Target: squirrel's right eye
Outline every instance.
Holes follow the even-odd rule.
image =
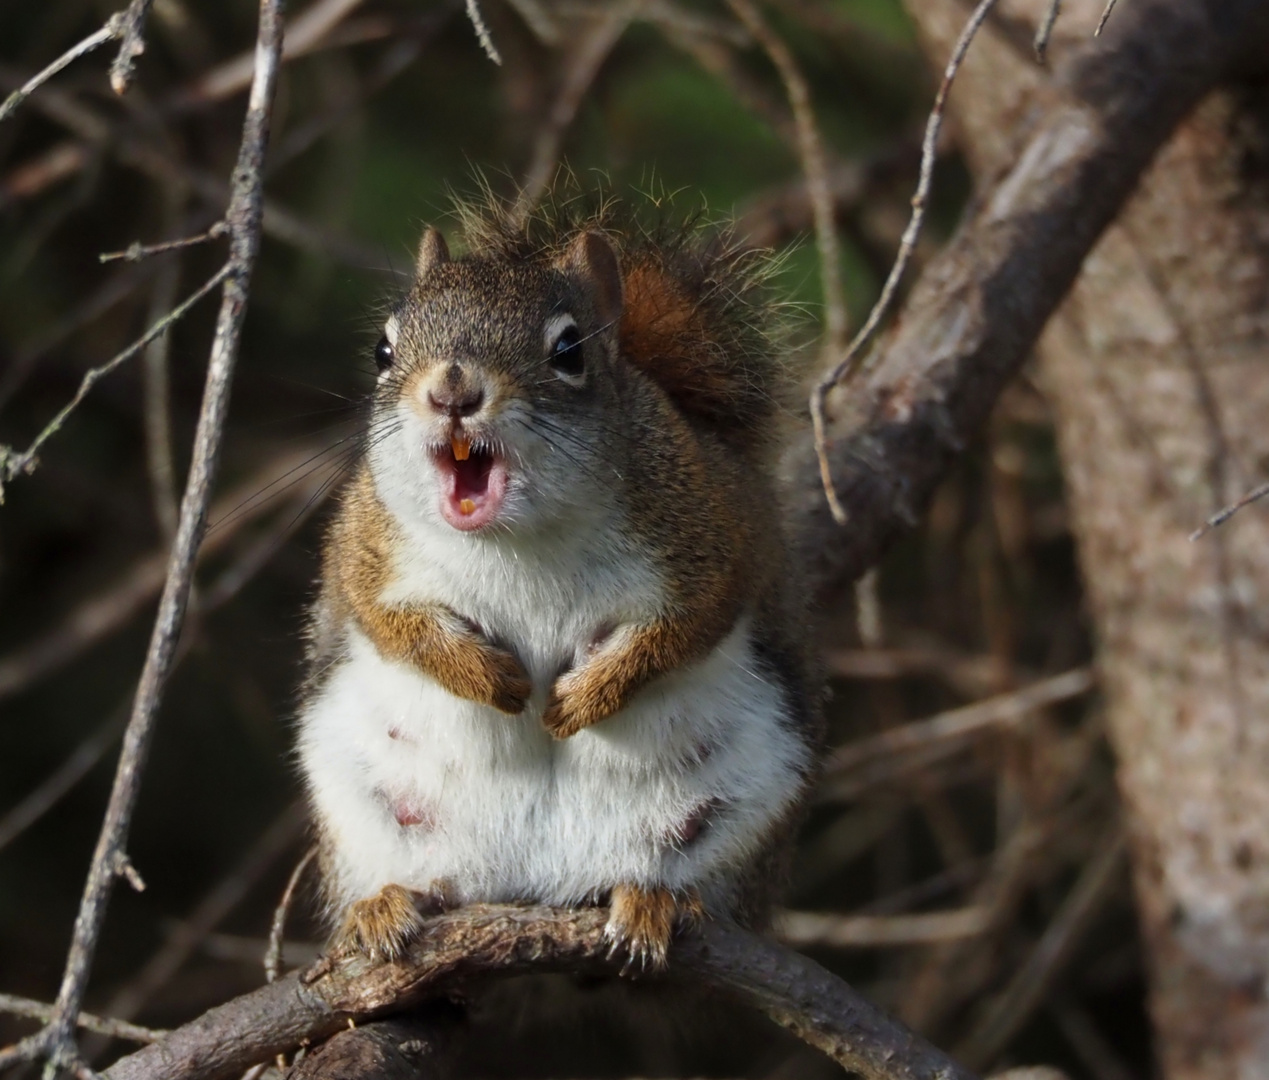
[[[579,379],[584,373],[584,359],[581,344],[581,336],[577,326],[570,323],[563,328],[556,339],[548,362],[556,372],[567,380]]]
[[[395,362],[395,352],[387,337],[381,338],[374,350],[374,358],[378,371],[383,372]]]

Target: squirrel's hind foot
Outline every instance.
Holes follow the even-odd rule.
[[[611,891],[609,918],[605,930],[605,937],[611,943],[610,956],[625,952],[629,958],[623,972],[632,967],[645,971],[660,971],[666,968],[669,945],[675,930],[685,925],[696,925],[703,917],[703,909],[695,889],[681,894],[664,888],[645,889],[631,885],[617,885]]]
[[[411,942],[419,936],[424,925],[420,905],[430,914],[446,908],[443,888],[438,887],[427,893],[419,893],[394,884],[383,886],[378,894],[351,904],[331,945],[331,955],[360,953],[374,963],[397,960],[403,956]]]

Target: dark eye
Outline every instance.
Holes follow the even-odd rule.
[[[556,339],[549,360],[551,367],[559,374],[567,378],[578,378],[584,374],[584,361],[579,330],[574,324],[564,328]]]
[[[377,344],[374,351],[374,360],[379,371],[383,372],[395,362],[395,351],[385,335]]]

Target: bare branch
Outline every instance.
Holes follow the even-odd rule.
[[[812,394],[810,403],[816,449],[823,490],[834,519],[844,525],[848,518],[834,485],[827,445],[825,408],[829,392],[846,378],[855,374],[857,358],[888,311],[916,245],[923,223],[936,158],[938,138],[951,85],[974,37],[996,0],[980,0],[964,28],[949,59],[926,126],[917,190],[912,199],[912,214],[903,234],[894,263],[876,302],[842,358],[820,382]]]
[[[1223,524],[1245,507],[1269,495],[1269,482],[1256,488],[1233,503],[1208,518],[1202,526],[1190,535],[1190,540],[1195,541],[1199,539],[1209,531]]]
[[[1094,36],[1100,36],[1112,13],[1118,0],[1107,0],[1104,8],[1094,32]]]
[[[829,946],[840,948],[877,948],[928,944],[977,936],[987,925],[987,910],[975,906],[947,911],[885,915],[822,913],[798,911],[781,911],[775,917],[775,929],[780,939],[793,947]]]
[[[252,845],[239,861],[168,935],[164,943],[145,964],[137,975],[111,997],[105,1009],[111,1015],[130,1020],[171,979],[204,940],[244,898],[252,886],[294,845],[304,829],[306,814],[302,805],[294,804],[283,811]]]
[[[119,36],[122,40],[118,53],[110,69],[110,81],[113,91],[119,95],[124,94],[130,86],[134,73],[136,59],[144,52],[145,46],[143,35],[146,19],[154,0],[133,0],[122,14]]]
[[[1089,692],[1095,685],[1095,677],[1088,668],[1079,668],[1038,682],[1022,689],[941,713],[924,720],[910,722],[868,738],[849,743],[833,752],[826,763],[825,772],[828,777],[846,771],[873,758],[925,746],[929,743],[959,739],[988,727],[1017,723],[1037,710]]]
[[[976,211],[913,286],[902,321],[874,352],[865,375],[835,402],[842,415],[799,444],[788,462],[795,480],[792,533],[802,563],[819,589],[837,589],[874,563],[889,542],[912,524],[948,468],[985,422],[1001,390],[1023,364],[1049,315],[1060,303],[1106,225],[1113,220],[1148,162],[1182,117],[1216,83],[1264,59],[1269,38],[1269,7],[1260,0],[1136,0],[1106,35],[1073,54],[1057,75],[1066,93],[1037,123],[1014,168],[978,200]],[[840,503],[837,513],[824,499],[825,463]],[[840,517],[849,515],[851,530],[840,529]],[[825,396],[837,371],[821,385]]]
[[[283,60],[290,60],[306,55],[312,51],[350,14],[365,0],[318,0],[288,22],[284,37]],[[201,76],[191,88],[181,94],[179,100],[184,104],[222,100],[247,88],[251,81],[255,60],[253,52],[245,52],[215,66],[212,70]]]
[[[280,972],[284,943],[285,924],[294,895],[305,871],[319,851],[315,844],[306,852],[291,873],[281,898],[275,910],[271,926],[267,949],[264,956],[264,966],[267,984],[276,981]]]
[[[167,577],[110,798],[79,909],[54,1016],[39,1034],[0,1058],[0,1063],[43,1053],[54,1066],[82,1072],[73,1033],[110,894],[124,848],[159,705],[184,620],[197,552],[203,535],[247,300],[249,280],[259,246],[262,212],[263,163],[282,41],[282,0],[261,0],[255,73],[226,219],[231,227],[230,258],[225,268],[222,304],[213,341],[194,450]]]
[[[1062,0],[1050,0],[1038,27],[1033,43],[1036,58],[1038,62],[1044,63],[1046,59],[1047,49],[1052,32],[1060,13]]]
[[[490,60],[499,67],[502,63],[502,59],[493,41],[492,36],[484,20],[478,4],[478,0],[465,0],[467,15],[475,31],[482,49]]]
[[[287,1074],[287,1080],[432,1080],[447,1077],[446,1058],[458,1032],[461,1013],[456,1007],[440,1001],[419,1014],[360,1025],[338,1033],[298,1060]]]
[[[165,578],[166,546],[139,558],[100,593],[90,596],[66,613],[55,628],[37,636],[0,659],[0,700],[19,692],[74,660],[91,646],[122,626],[161,590]],[[280,484],[283,491],[293,483],[299,484],[293,499],[280,512],[283,534],[320,504],[330,484],[322,469],[327,452],[303,448],[271,461],[216,501],[208,515],[213,527],[199,551],[200,560],[224,547],[241,529],[268,511]],[[212,584],[203,598],[202,609],[211,610],[226,600],[261,563],[261,556],[275,550],[278,540],[276,533],[264,538],[266,546],[243,555],[244,561],[224,571],[227,576]],[[300,481],[291,480],[298,472]]]
[[[1087,863],[1047,929],[1027,959],[1014,973],[1008,984],[996,997],[959,1051],[968,1060],[986,1063],[996,1058],[1009,1040],[1041,1003],[1049,986],[1071,954],[1075,944],[1101,909],[1105,894],[1116,885],[1125,847],[1124,836],[1118,828],[1108,833]]]
[[[42,446],[61,429],[67,419],[83,400],[96,382],[145,348],[147,344],[165,332],[200,300],[229,278],[233,268],[230,263],[226,263],[209,280],[150,328],[146,333],[103,365],[89,370],[84,376],[74,396],[52,419],[34,439],[25,451],[19,452],[10,447],[0,445],[0,503],[3,502],[5,484],[20,474],[30,474],[37,467],[37,455]]]
[[[37,89],[77,59],[93,51],[109,41],[117,39],[121,35],[124,22],[124,13],[116,13],[98,31],[79,42],[10,94],[0,105],[0,123],[8,118]]]
[[[574,47],[566,51],[567,67],[548,115],[535,140],[533,154],[517,199],[517,213],[527,214],[539,201],[550,185],[559,160],[564,138],[575,119],[583,99],[603,64],[637,12],[638,0],[621,0],[596,17]]]
[[[98,258],[101,263],[105,263],[118,260],[125,260],[129,262],[138,262],[147,257],[201,244],[226,234],[229,226],[223,221],[218,221],[204,232],[195,236],[145,246],[136,241],[123,251],[98,254]]]
[[[809,88],[787,44],[771,30],[752,0],[728,0],[729,5],[766,53],[777,70],[784,85],[796,128],[798,149],[813,211],[816,241],[820,259],[825,311],[825,355],[835,355],[845,344],[848,325],[841,278],[840,253],[835,221],[834,202],[830,187],[823,140],[816,121]]]
[[[101,1035],[147,1044],[156,1042],[168,1034],[164,1030],[146,1028],[120,1020],[99,1017],[88,1013],[80,1013],[75,1021],[78,1027]],[[0,1012],[20,1017],[44,1021],[54,1019],[55,1006],[5,993],[0,993]]]
[[[251,1064],[294,1049],[303,1039],[319,1040],[363,1018],[409,1007],[485,976],[527,971],[615,972],[623,961],[609,958],[610,944],[603,938],[607,914],[603,909],[562,910],[474,905],[429,921],[405,961],[366,969],[363,960],[334,968],[322,963],[303,976],[292,975],[210,1011],[160,1042],[116,1062],[104,1075],[112,1080],[229,1080]],[[973,1080],[967,1070],[891,1019],[822,967],[771,940],[713,921],[679,939],[672,948],[669,967],[673,977],[690,977],[755,1007],[849,1069],[873,1080]]]

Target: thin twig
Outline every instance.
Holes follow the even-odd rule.
[[[162,334],[148,345],[142,357],[142,408],[147,470],[149,475],[151,499],[164,546],[169,545],[175,536],[179,517],[178,488],[172,432],[172,411],[170,385],[171,334]],[[165,272],[158,276],[151,290],[149,305],[149,319],[156,320],[175,303],[179,289],[182,263],[178,257],[170,257]],[[188,193],[182,188],[163,186],[159,194],[163,204],[165,225],[170,234],[175,230]],[[223,222],[217,222],[212,228],[224,228]]]
[[[5,484],[20,474],[33,472],[37,464],[37,455],[44,443],[61,429],[67,418],[79,405],[96,382],[142,350],[148,343],[164,333],[194,305],[223,282],[229,280],[234,268],[231,263],[226,263],[204,284],[153,326],[142,336],[105,364],[86,373],[70,402],[62,408],[34,439],[25,451],[19,453],[10,447],[0,445],[0,503],[3,502]]]
[[[477,0],[465,0],[466,13],[475,31],[480,44],[487,57],[495,64],[501,66],[502,59],[493,41],[492,36],[483,18]]]
[[[808,85],[786,43],[770,29],[753,0],[728,0],[729,5],[775,66],[784,86],[796,128],[798,149],[813,211],[816,240],[820,261],[825,310],[825,355],[835,355],[844,345],[849,328],[841,278],[840,253],[835,221],[834,203],[829,182],[823,142],[815,116]]]
[[[828,456],[826,421],[826,405],[829,392],[845,378],[855,374],[863,346],[868,342],[892,303],[900,281],[912,256],[923,224],[933,173],[938,141],[949,91],[973,38],[994,5],[995,0],[980,0],[964,27],[948,62],[926,125],[918,184],[912,200],[912,214],[902,236],[895,260],[878,299],[841,359],[817,385],[810,400],[815,446],[823,489],[834,519],[840,524],[847,523],[847,514],[837,495]]]
[[[152,245],[142,245],[139,241],[132,243],[126,250],[99,254],[99,262],[106,263],[118,260],[125,260],[129,262],[138,262],[148,257],[198,245],[227,234],[229,225],[223,221],[218,221],[204,232],[195,236],[168,241]]]
[[[1107,1],[1094,32],[1094,36],[1100,36],[1112,13],[1118,0],[1107,0]]]
[[[574,121],[581,104],[604,62],[629,25],[639,5],[631,0],[621,0],[597,17],[582,37],[566,53],[568,60],[558,91],[535,141],[533,155],[517,198],[516,213],[523,217],[535,206],[549,187],[559,160],[564,138]]]
[[[879,592],[879,572],[877,567],[872,567],[855,582],[854,595],[857,633],[865,650],[879,649],[884,643],[884,621]]]
[[[1036,710],[1053,705],[1088,692],[1095,686],[1095,675],[1087,668],[1078,668],[1036,683],[1017,691],[1000,695],[960,708],[941,713],[927,719],[911,722],[869,738],[849,743],[833,752],[826,765],[825,772],[829,777],[856,767],[876,757],[896,754],[940,742],[961,738],[986,728],[1018,722]]]
[[[1062,0],[1049,0],[1048,5],[1038,26],[1033,43],[1036,59],[1040,63],[1044,63],[1046,59],[1047,49],[1052,32],[1060,13]]]
[[[1269,495],[1269,482],[1256,488],[1235,502],[1208,518],[1204,524],[1190,535],[1189,540],[1194,541],[1199,539],[1209,531],[1223,524],[1243,508]]]
[[[1110,890],[1116,887],[1125,844],[1123,832],[1116,828],[1109,832],[1089,859],[1062,905],[1026,960],[1014,973],[1008,984],[994,999],[979,1022],[961,1046],[958,1057],[984,1065],[995,1059],[1008,1042],[1041,1003],[1050,985],[1070,956],[1075,945],[1101,910]]]
[[[0,819],[0,851],[40,819],[82,780],[120,737],[128,719],[131,694],[108,721],[82,742],[64,763]],[[324,483],[312,494],[307,487],[281,511],[278,523],[234,559],[203,592],[200,601],[200,613],[205,616],[229,602],[319,505],[330,487]],[[37,643],[34,655],[45,660],[45,666],[37,670],[29,666],[19,672],[31,678],[65,662],[80,650],[39,649],[41,644],[68,642],[82,647],[89,642],[83,637],[68,637],[63,633],[54,633],[51,642]],[[268,506],[268,500],[262,500],[229,522],[226,528],[215,533],[199,550],[200,561],[232,536],[237,528],[254,517],[257,507]],[[157,558],[142,563],[156,567],[152,586],[139,600],[133,590],[125,590],[125,601],[141,602],[162,587],[162,565]],[[6,681],[7,668],[20,666],[21,656],[0,660],[0,697],[16,688],[13,681]],[[103,605],[113,620],[112,626],[122,623],[127,604]],[[243,499],[232,494],[219,502],[227,514],[241,506]],[[189,642],[181,642],[174,665],[178,665],[189,652]],[[93,623],[92,618],[78,618],[84,609],[68,620],[73,624]],[[259,493],[262,482],[250,485],[250,496]],[[108,628],[98,621],[95,628],[103,634]],[[131,574],[124,587],[134,583]]]
[[[306,869],[320,850],[315,844],[304,855],[293,870],[274,914],[264,960],[266,982],[271,983],[277,979],[282,961],[285,925],[294,894]]]
[[[142,1027],[122,1020],[99,1017],[89,1013],[80,1012],[76,1020],[76,1026],[101,1035],[146,1044],[155,1043],[169,1033],[165,1030]],[[0,1011],[12,1015],[47,1022],[55,1016],[55,1006],[5,993],[0,993]]]
[[[75,45],[9,95],[0,105],[0,123],[6,119],[36,90],[50,79],[77,59],[93,51],[107,42],[120,38],[124,24],[124,13],[116,13],[97,31]]]
[[[82,897],[53,1018],[42,1031],[0,1057],[0,1065],[40,1055],[47,1056],[49,1067],[85,1071],[74,1040],[74,1018],[79,1012],[117,869],[124,849],[158,709],[180,635],[219,454],[229,394],[248,297],[248,285],[261,238],[263,164],[282,41],[282,0],[260,0],[256,66],[226,220],[231,228],[230,258],[223,272],[223,297],[212,346],[194,450],[166,581],[105,816]]]
[[[24,798],[0,817],[0,851],[29,828],[53,807],[91,771],[118,739],[124,730],[128,714],[126,702],[109,720],[88,736],[59,767]]]
[[[283,59],[287,61],[306,55],[316,49],[329,34],[365,0],[318,0],[288,22],[284,36]],[[246,88],[250,84],[255,62],[254,53],[247,51],[218,64],[177,97],[179,106],[222,100]]]
[[[208,516],[213,525],[199,552],[200,562],[226,545],[239,531],[268,511],[277,495],[296,486],[295,495],[280,512],[280,524],[248,549],[211,584],[202,599],[201,609],[208,612],[228,600],[263,563],[263,556],[276,550],[281,538],[318,507],[333,485],[324,467],[328,453],[303,446],[269,462],[215,502]],[[82,601],[61,617],[56,627],[35,637],[0,659],[0,700],[16,694],[74,660],[90,647],[127,623],[163,586],[167,556],[167,543],[140,558],[106,588]]]
[[[255,885],[296,842],[304,827],[307,813],[301,803],[288,806],[255,841],[238,862],[195,907],[193,911],[170,930],[165,941],[144,965],[138,974],[112,996],[105,1009],[109,1014],[126,1019],[136,1016],[157,991],[167,984],[212,931],[237,907]]]
[[[787,944],[799,948],[826,946],[841,948],[882,948],[898,946],[924,945],[978,936],[987,925],[987,911],[981,907],[968,907],[955,910],[909,914],[874,915],[862,914],[848,915],[799,911],[781,911],[775,916],[774,927],[778,937]]]
[[[120,30],[121,44],[117,55],[111,66],[109,78],[113,92],[122,96],[132,83],[136,59],[145,51],[144,32],[145,22],[154,0],[132,0],[122,17],[122,24]]]

